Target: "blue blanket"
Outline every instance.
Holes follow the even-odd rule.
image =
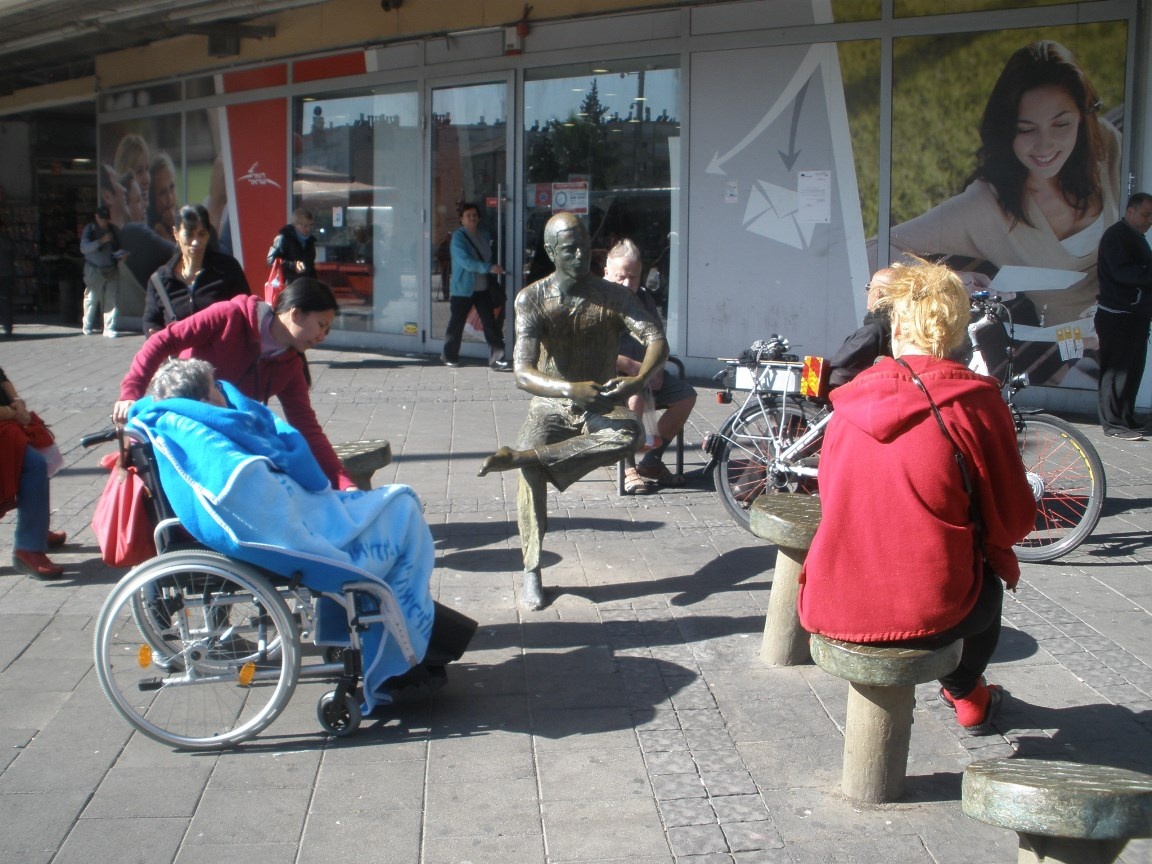
[[[230,408],[179,398],[155,402],[147,397],[134,403],[129,425],[147,435],[157,456],[161,484],[181,524],[200,542],[214,550],[285,576],[299,572],[307,588],[337,596],[345,583],[365,581],[387,585],[395,595],[416,658],[425,656],[435,614],[428,584],[434,564],[434,544],[415,492],[408,486],[394,485],[368,491],[334,491],[301,434],[259,403],[245,397],[230,384],[220,382]],[[377,623],[362,634],[365,710],[391,701],[381,683],[411,667],[397,642]],[[318,629],[321,644],[348,643],[343,609],[321,598]]]

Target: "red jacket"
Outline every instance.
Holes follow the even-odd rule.
[[[819,468],[822,519],[801,575],[798,604],[801,623],[808,631],[854,642],[881,642],[920,638],[942,632],[959,623],[975,604],[983,577],[974,553],[969,501],[952,447],[933,416],[928,401],[904,368],[886,357],[831,394],[835,414],[826,431]],[[936,403],[951,434],[962,451],[977,494],[985,527],[985,555],[996,573],[1012,588],[1019,578],[1019,565],[1011,548],[1034,528],[1035,504],[1018,451],[1012,418],[995,382],[952,361],[923,356],[905,356]]]
[[[291,348],[271,357],[260,358],[260,307],[267,305],[254,295],[241,295],[226,301],[216,303],[185,319],[174,322],[149,338],[137,353],[121,386],[121,400],[138,399],[144,395],[153,375],[166,358],[177,355],[205,360],[214,366],[218,378],[229,381],[248,397],[266,403],[274,395],[280,402],[286,420],[305,436],[313,454],[334,486],[344,489],[354,485],[326,437],[311,405],[303,355]]]

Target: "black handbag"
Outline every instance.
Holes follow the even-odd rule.
[[[498,276],[489,272],[481,275],[486,279],[487,293],[490,301],[493,308],[499,308],[504,306],[507,298],[505,289]],[[477,257],[481,260],[486,260],[479,249],[469,236],[465,235],[469,243],[477,253]]]

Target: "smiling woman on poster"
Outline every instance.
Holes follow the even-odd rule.
[[[1010,265],[1071,271],[1084,275],[1065,290],[1033,291],[1016,298],[1015,323],[1047,327],[1091,318],[1097,298],[1096,251],[1103,229],[1117,220],[1121,138],[1113,126],[1098,116],[1101,100],[1068,48],[1052,41],[1036,41],[1014,52],[992,89],[981,120],[978,161],[962,192],[918,217],[890,229],[894,249],[925,255],[947,255],[953,265],[976,269],[984,262],[997,269]],[[1044,364],[1042,378],[1060,379],[1054,344],[1046,351],[1030,350],[1026,365]],[[957,258],[974,259],[965,266]]]

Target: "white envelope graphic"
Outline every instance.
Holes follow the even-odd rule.
[[[805,249],[811,240],[815,224],[799,224],[796,219],[798,208],[796,191],[764,181],[756,181],[751,188],[743,222],[744,226],[748,231],[799,249]]]

